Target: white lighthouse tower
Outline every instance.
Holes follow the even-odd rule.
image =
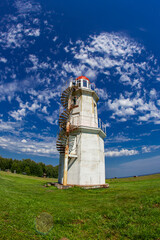
[[[57,142],[57,148],[60,153],[58,183],[65,185],[75,185],[84,186],[105,185],[105,169],[104,146],[104,139],[106,136],[105,130],[102,123],[98,118],[97,111],[97,103],[99,99],[95,91],[91,89],[91,85],[89,79],[84,76],[81,76],[70,82],[69,86],[62,92],[61,101],[64,109],[59,118],[59,123],[60,129],[59,136]]]

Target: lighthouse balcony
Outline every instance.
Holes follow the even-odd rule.
[[[99,117],[98,119],[93,117],[85,116],[81,115],[83,116],[72,116],[70,121],[71,125],[73,125],[79,127],[83,126],[93,128],[100,128],[106,135],[106,126]]]

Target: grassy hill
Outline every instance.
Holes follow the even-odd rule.
[[[116,179],[106,180],[110,185],[110,189],[98,189],[86,190],[78,188],[73,188],[65,190],[59,190],[52,186],[47,188],[42,186],[46,183],[47,179],[38,178],[3,172],[0,172],[0,240],[17,239],[73,239],[95,239],[111,239],[115,240],[124,239],[141,239],[156,240],[160,239],[160,174],[153,175],[134,178]],[[36,217],[45,212],[49,214],[53,217],[53,227],[45,236],[36,231]],[[56,179],[49,179],[50,182]]]

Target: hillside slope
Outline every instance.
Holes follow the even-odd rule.
[[[137,239],[160,239],[160,174],[134,178],[116,179],[106,180],[110,185],[110,189],[100,189],[86,190],[78,188],[73,188],[66,190],[59,190],[52,186],[47,188],[42,186],[48,180],[36,177],[31,177],[15,174],[7,173],[0,171],[0,240],[17,239],[63,239],[63,238],[76,240],[81,239]],[[53,217],[53,228],[45,235],[36,231],[36,217],[45,212],[49,214]]]

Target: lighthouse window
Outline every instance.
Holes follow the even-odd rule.
[[[78,85],[78,87],[81,87],[81,81],[77,81]]]
[[[83,87],[87,87],[87,81],[85,80],[83,80]]]
[[[76,97],[74,97],[73,100],[73,104],[76,105]]]

